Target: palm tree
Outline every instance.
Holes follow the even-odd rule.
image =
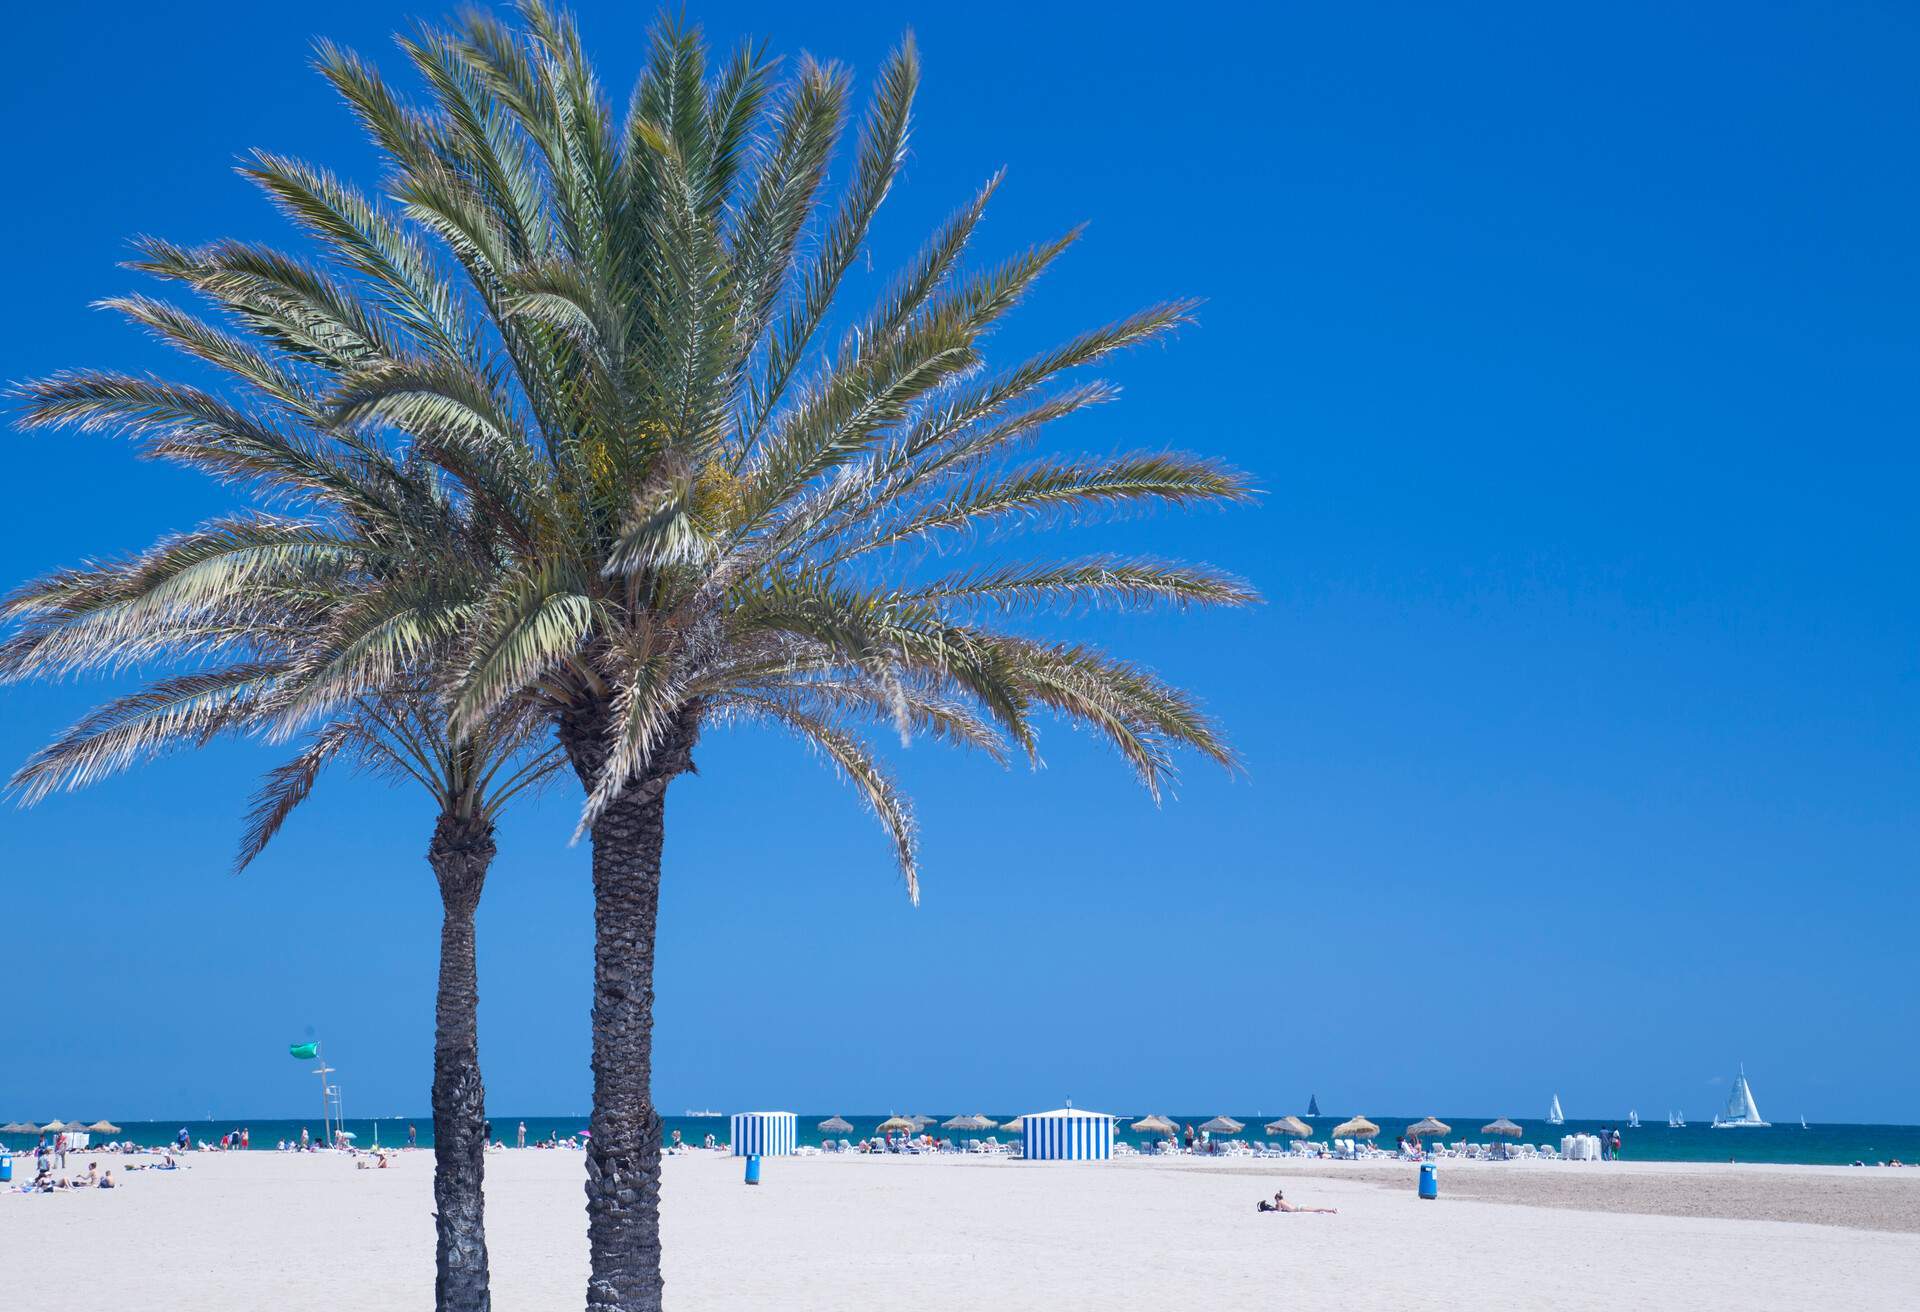
[[[64,570],[18,588],[0,607],[13,631],[0,647],[0,681],[155,663],[187,668],[100,707],[31,758],[10,781],[29,804],[162,753],[203,744],[221,733],[285,733],[298,724],[283,714],[288,676],[317,655],[313,645],[334,610],[351,605],[366,586],[403,579],[452,615],[484,572],[489,546],[467,509],[381,448],[335,426],[313,403],[309,379],[269,353],[277,332],[270,317],[253,322],[250,342],[181,310],[143,297],[110,303],[174,344],[229,371],[242,400],[112,374],[82,373],[28,386],[27,423],[125,427],[161,457],[220,475],[243,474],[257,498],[293,502],[311,513],[301,520],[261,512],[225,517],[129,558]],[[475,914],[495,852],[496,819],[513,796],[545,779],[560,762],[543,723],[511,709],[458,738],[448,731],[445,697],[420,664],[329,709],[293,758],[269,773],[253,804],[235,869],[256,859],[333,761],[421,784],[438,812],[427,854],[443,905],[431,1101],[435,1133],[436,1307],[464,1312],[490,1307],[483,1187],[485,1105],[478,1049]],[[253,445],[237,470],[231,432],[193,413],[272,416],[253,425]],[[257,313],[243,295],[201,287],[242,321]],[[325,361],[306,360],[306,375],[324,373]]]
[[[785,77],[750,46],[711,66],[698,33],[663,22],[624,117],[611,112],[570,18],[528,2],[518,31],[481,14],[401,41],[427,92],[408,104],[361,58],[323,45],[319,62],[388,159],[387,203],[374,202],[322,169],[262,154],[247,169],[367,294],[346,296],[333,274],[251,246],[149,247],[145,265],[268,322],[276,350],[325,365],[328,441],[390,447],[447,484],[489,546],[474,585],[440,586],[435,560],[361,574],[350,604],[328,605],[274,685],[274,715],[291,724],[381,692],[418,670],[446,690],[450,741],[462,742],[503,716],[547,716],[583,789],[595,895],[592,1136],[587,1158],[591,1307],[659,1308],[659,1122],[650,1098],[653,961],[666,799],[705,731],[741,721],[775,725],[814,748],[855,786],[887,831],[910,898],[919,890],[914,821],[869,733],[926,734],[1004,759],[1039,760],[1038,720],[1048,714],[1092,728],[1118,751],[1157,801],[1183,747],[1230,767],[1235,760],[1193,698],[1136,664],[1060,635],[1078,608],[1247,604],[1251,589],[1209,567],[1111,554],[937,564],[985,534],[1064,526],[1145,508],[1237,502],[1250,494],[1244,477],[1209,460],[1161,450],[1092,457],[1027,454],[1050,425],[1115,397],[1084,368],[1186,323],[1192,303],[1160,304],[996,370],[985,362],[986,337],[1076,239],[1072,232],[979,271],[965,255],[999,179],[989,179],[863,314],[839,297],[905,157],[920,65],[909,40],[881,68],[844,185],[829,184],[830,163],[852,112],[847,72],[802,58]],[[150,416],[171,435],[248,462],[259,439],[244,417],[140,388],[52,379],[31,403],[45,414]],[[401,519],[392,550],[410,553]]]

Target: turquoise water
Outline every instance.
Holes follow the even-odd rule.
[[[1889,1161],[1920,1162],[1920,1126],[1816,1124],[1802,1131],[1796,1121],[1764,1129],[1716,1130],[1705,1124],[1670,1130],[1661,1122],[1623,1131],[1623,1159],[1662,1161],[1728,1161],[1815,1164]],[[184,1125],[196,1140],[217,1142],[221,1134],[246,1127],[253,1150],[272,1149],[279,1138],[297,1139],[302,1126],[318,1137],[320,1121],[313,1119],[121,1122],[122,1133],[114,1138],[154,1146],[169,1143]],[[375,1121],[349,1119],[347,1126],[362,1146],[405,1144],[408,1120],[396,1118]],[[709,1133],[724,1145],[730,1132],[727,1118],[665,1117],[663,1134],[679,1130],[687,1142],[698,1146]],[[1557,1144],[1564,1133],[1597,1133],[1620,1122],[1570,1121],[1558,1128],[1539,1121],[1521,1121],[1526,1142]],[[556,1133],[562,1141],[587,1129],[586,1117],[525,1117],[530,1144]],[[1495,1118],[1490,1115],[1439,1117],[1454,1127],[1447,1140],[1484,1140],[1477,1128]],[[1382,1130],[1377,1142],[1390,1147],[1414,1118],[1372,1117]],[[823,1138],[815,1126],[832,1112],[800,1115],[800,1142],[817,1145]],[[885,1116],[841,1114],[856,1127],[849,1140],[870,1136]],[[1262,1138],[1260,1126],[1280,1113],[1228,1114],[1248,1125],[1240,1138]],[[494,1137],[512,1144],[519,1117],[495,1116]],[[1345,1117],[1321,1117],[1311,1122],[1321,1140]],[[420,1146],[431,1145],[431,1121],[423,1116],[415,1119]],[[9,1135],[0,1140],[15,1150],[31,1147],[38,1136]],[[1169,1117],[1178,1124],[1198,1126],[1216,1113]],[[1121,1138],[1138,1146],[1147,1140],[1122,1126]],[[1005,1121],[1016,1113],[988,1114],[990,1119]],[[994,1133],[958,1135],[962,1140]]]

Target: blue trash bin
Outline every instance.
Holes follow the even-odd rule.
[[[1436,1166],[1430,1162],[1420,1164],[1419,1170],[1418,1197],[1425,1200],[1435,1200],[1438,1194]]]
[[[761,1159],[759,1155],[755,1154],[747,1156],[745,1168],[745,1183],[749,1185],[759,1185],[761,1175]]]
[[[13,1160],[10,1152],[0,1152],[0,1183],[6,1183],[12,1181],[13,1171]]]

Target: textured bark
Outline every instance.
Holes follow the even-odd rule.
[[[428,856],[442,890],[443,918],[436,1014],[432,1104],[435,1161],[436,1267],[435,1295],[437,1312],[487,1312],[490,1308],[489,1269],[484,1223],[485,1104],[477,1041],[477,979],[474,926],[476,909],[495,849],[492,825],[485,822],[443,813],[435,831]]]
[[[596,922],[592,1062],[594,1086],[586,1186],[591,1268],[586,1301],[590,1309],[657,1312],[663,1300],[659,1219],[661,1129],[650,1091],[654,959],[666,791],[673,778],[690,770],[699,712],[690,707],[673,726],[643,775],[630,781],[620,797],[607,806],[591,829]],[[562,718],[559,738],[581,780],[591,790],[604,757],[609,716],[604,706],[589,706]]]

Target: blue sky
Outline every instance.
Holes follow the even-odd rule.
[[[908,907],[878,831],[842,786],[781,740],[714,736],[671,803],[655,1070],[662,1107],[780,1105],[808,1110],[1295,1107],[1316,1090],[1328,1112],[1539,1111],[1557,1090],[1572,1117],[1711,1110],[1743,1059],[1766,1111],[1831,1120],[1920,1120],[1913,947],[1920,928],[1920,621],[1913,429],[1920,194],[1913,168],[1920,20],[1900,6],[1390,7],[1078,11],[975,5],[706,5],[694,13],[723,45],[749,33],[871,70],[910,23],[927,65],[913,161],[875,236],[869,294],[938,219],[1002,164],[1010,172],[982,241],[987,258],[1087,219],[1089,234],[1003,336],[1007,358],[1160,297],[1205,296],[1201,326],[1113,368],[1126,399],[1059,432],[1057,446],[1199,448],[1253,471],[1266,495],[1256,508],[1080,534],[1218,563],[1252,578],[1269,603],[1244,615],[1088,617],[1081,628],[1203,692],[1247,757],[1244,779],[1191,767],[1175,799],[1156,811],[1118,764],[1067,729],[1047,734],[1043,772],[1005,771],[920,744],[897,759],[921,806],[925,903]],[[322,1036],[358,1115],[425,1111],[437,911],[419,797],[336,777],[247,876],[227,874],[245,791],[272,754],[232,744],[0,817],[0,886],[10,913],[0,1118],[297,1113],[312,1094],[284,1043]],[[158,349],[87,303],[135,285],[116,265],[130,236],[288,238],[231,165],[256,145],[314,158],[371,183],[371,157],[304,60],[316,34],[381,55],[404,6],[328,6],[45,7],[21,14],[0,108],[15,125],[1,225],[13,257],[0,374],[12,380],[68,366],[173,367]],[[584,850],[565,847],[574,799],[560,791],[512,815],[481,913],[482,1051],[495,1112],[568,1113],[586,1108],[591,925]],[[104,438],[6,433],[0,580],[143,544],[223,506],[221,492]],[[102,693],[90,684],[0,690],[0,757],[15,763]],[[584,6],[589,42],[622,95],[641,54],[644,6]]]

